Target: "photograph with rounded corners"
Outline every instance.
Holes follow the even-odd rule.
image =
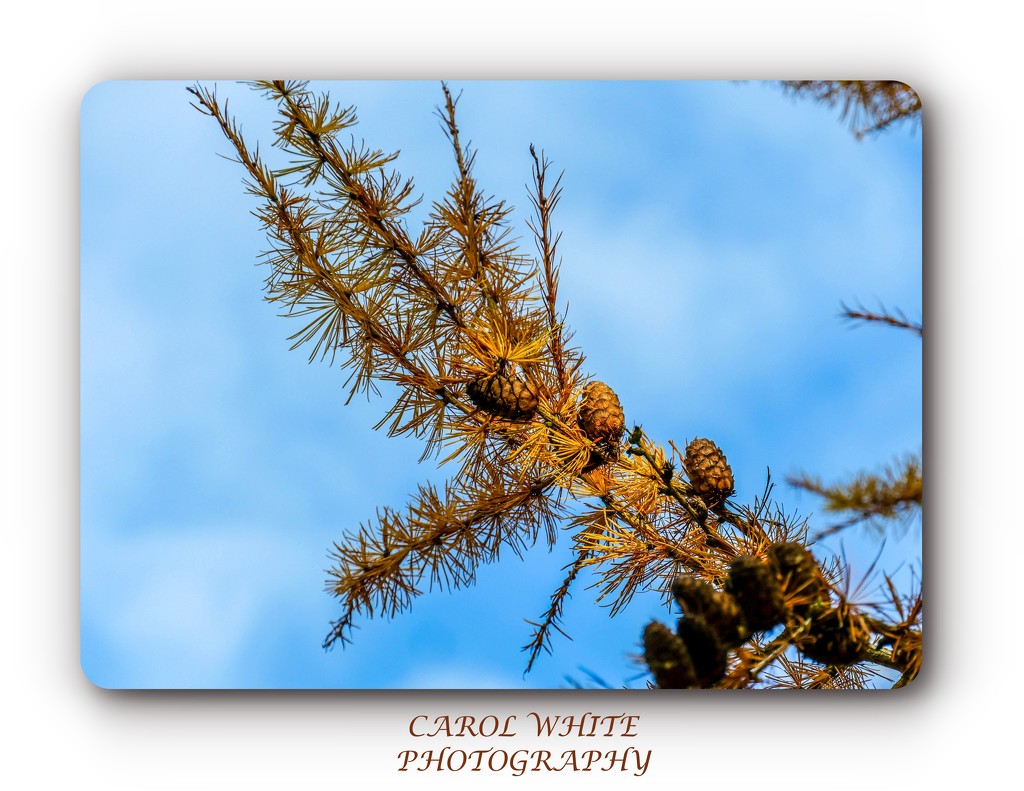
[[[899,81],[193,81],[100,82],[84,96],[81,109],[81,665],[86,678],[103,689],[708,689],[900,689],[923,667],[922,106],[915,89]]]

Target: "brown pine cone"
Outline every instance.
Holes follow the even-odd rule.
[[[507,377],[501,373],[477,378],[468,384],[466,390],[471,401],[479,408],[491,414],[510,420],[526,420],[533,416],[538,407],[538,396],[536,388],[528,382]]]
[[[610,387],[600,381],[592,381],[583,388],[577,414],[578,423],[588,438],[596,443],[607,443],[611,445],[617,445],[624,431],[625,423],[623,409],[617,396]]]
[[[727,669],[727,653],[713,627],[700,615],[687,615],[680,619],[677,631],[685,646],[693,664],[699,685],[709,687],[722,678]]]
[[[794,542],[773,544],[768,550],[768,562],[775,570],[784,594],[790,601],[793,611],[802,617],[806,616],[815,604],[830,605],[829,588],[812,553],[804,545]]]
[[[730,648],[740,645],[749,635],[743,624],[743,617],[739,607],[731,594],[717,590],[710,584],[693,576],[681,575],[675,579],[671,592],[686,616],[700,616],[712,627],[723,646]]]
[[[681,638],[664,625],[653,620],[645,629],[643,635],[644,654],[645,660],[654,677],[658,687],[665,689],[683,689],[699,686],[693,663]]]
[[[725,456],[715,443],[705,438],[697,438],[687,445],[684,461],[685,469],[695,492],[711,506],[722,502],[734,493],[734,480],[732,471]]]
[[[807,636],[798,643],[799,650],[808,658],[826,665],[843,666],[852,664],[859,660],[870,641],[870,630],[864,618],[847,607],[840,607],[830,609],[813,620]]]
[[[751,554],[737,558],[731,564],[725,588],[735,599],[743,614],[746,625],[751,632],[759,632],[767,630],[785,621],[786,611],[782,593],[777,582],[773,569]]]

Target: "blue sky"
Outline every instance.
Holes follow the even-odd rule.
[[[345,400],[344,373],[288,350],[292,325],[261,299],[262,270],[254,265],[263,243],[238,166],[216,156],[231,153],[215,125],[190,107],[184,82],[108,82],[91,89],[82,105],[81,432],[82,665],[90,680],[104,687],[501,688],[561,686],[584,667],[617,686],[640,672],[632,660],[644,622],[671,617],[652,593],[612,620],[581,581],[565,611],[568,633],[525,679],[523,646],[570,559],[568,533],[551,554],[544,546],[483,568],[473,589],[426,594],[395,620],[363,621],[352,646],[325,653],[319,646],[339,605],[323,591],[330,544],[384,505],[401,506],[420,481],[443,482],[446,470],[419,463],[419,443],[372,432],[386,403]],[[895,307],[921,319],[921,132],[902,128],[859,142],[827,107],[787,97],[771,84],[720,82],[455,82],[463,134],[479,151],[476,174],[483,189],[516,205],[524,244],[531,142],[566,172],[557,226],[563,231],[561,292],[590,373],[616,388],[628,418],[662,441],[711,436],[729,455],[742,500],[760,493],[770,467],[780,501],[804,514],[818,503],[784,486],[784,475],[803,469],[833,480],[921,448],[921,342],[907,333],[873,327],[852,328],[837,318],[840,303]],[[375,148],[402,150],[397,165],[429,202],[443,194],[453,174],[449,152],[432,109],[442,98],[437,82],[326,83],[335,100],[359,107],[359,133]],[[243,85],[220,83],[250,142],[269,144],[273,108]],[[906,569],[920,558],[921,531],[916,527],[886,543],[881,567]],[[879,551],[876,540],[850,531],[842,544],[857,579]]]

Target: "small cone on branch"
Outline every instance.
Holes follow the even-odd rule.
[[[656,621],[651,621],[643,631],[644,658],[655,679],[658,687],[665,689],[683,689],[699,686],[695,669],[683,640],[664,625]]]
[[[478,377],[468,384],[466,390],[471,402],[480,409],[494,415],[510,420],[526,420],[533,416],[538,407],[538,396],[536,388],[527,382],[510,378],[501,374]]]
[[[751,554],[737,558],[731,564],[725,588],[734,597],[742,612],[747,626],[752,633],[764,631],[784,622],[786,615],[785,603],[773,569]]]
[[[808,658],[826,665],[843,666],[856,663],[869,644],[871,633],[865,619],[847,607],[841,606],[829,610],[814,619],[807,636],[798,643],[799,650]]]
[[[680,619],[677,631],[685,646],[693,664],[697,679],[701,686],[708,687],[721,679],[726,672],[727,664],[727,653],[713,627],[700,615],[687,615]]]
[[[596,449],[592,451],[584,472],[608,463],[615,461],[619,455],[619,443],[625,427],[624,414],[619,399],[612,389],[602,382],[592,381],[583,388],[577,411],[577,423],[589,439],[595,443]]]
[[[616,445],[620,440],[625,428],[624,412],[617,396],[609,386],[599,381],[592,381],[583,388],[577,412],[577,422],[589,439],[596,443],[605,443]]]
[[[734,493],[734,480],[732,471],[725,456],[716,444],[707,438],[696,438],[687,445],[684,461],[684,466],[694,491],[710,505],[719,504]]]
[[[814,557],[806,547],[796,542],[774,543],[768,550],[768,560],[778,576],[783,592],[796,614],[805,617],[815,605],[830,605],[829,588]]]
[[[716,590],[711,584],[690,575],[679,575],[672,586],[672,594],[687,616],[700,616],[714,630],[719,640],[726,649],[738,646],[749,636],[743,624],[743,616],[735,599],[728,593]]]

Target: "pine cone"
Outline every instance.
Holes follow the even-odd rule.
[[[826,665],[843,666],[856,663],[870,642],[870,630],[864,618],[847,607],[830,609],[814,619],[807,636],[797,644],[802,653],[808,658]]]
[[[733,595],[743,614],[746,625],[751,632],[762,632],[784,622],[786,614],[785,604],[773,570],[754,556],[746,555],[738,558],[731,563],[725,589]]]
[[[618,398],[612,389],[602,382],[592,381],[583,388],[577,414],[578,423],[588,438],[596,443],[618,444],[624,431],[625,423],[623,410]]]
[[[705,438],[697,438],[687,445],[684,466],[694,491],[710,505],[719,504],[734,493],[734,480],[732,471],[725,456],[715,443]]]
[[[711,584],[692,576],[682,575],[675,580],[671,592],[686,616],[701,616],[711,627],[724,647],[729,648],[740,645],[749,635],[743,624],[743,617],[738,604],[732,595],[715,589]]]
[[[713,627],[700,615],[687,615],[680,619],[678,626],[678,634],[685,645],[694,667],[698,682],[704,687],[711,686],[725,675],[727,664],[727,654]]]
[[[681,638],[664,625],[653,620],[645,629],[643,635],[644,654],[645,660],[654,677],[658,687],[665,689],[683,689],[699,686],[693,663]]]
[[[477,407],[491,414],[511,420],[526,420],[533,416],[538,407],[538,396],[536,388],[527,382],[510,378],[500,374],[479,377],[467,385],[467,395]]]
[[[829,588],[814,557],[806,547],[796,542],[774,543],[768,550],[768,559],[778,576],[784,595],[790,599],[793,612],[805,618],[816,603],[830,604]]]

